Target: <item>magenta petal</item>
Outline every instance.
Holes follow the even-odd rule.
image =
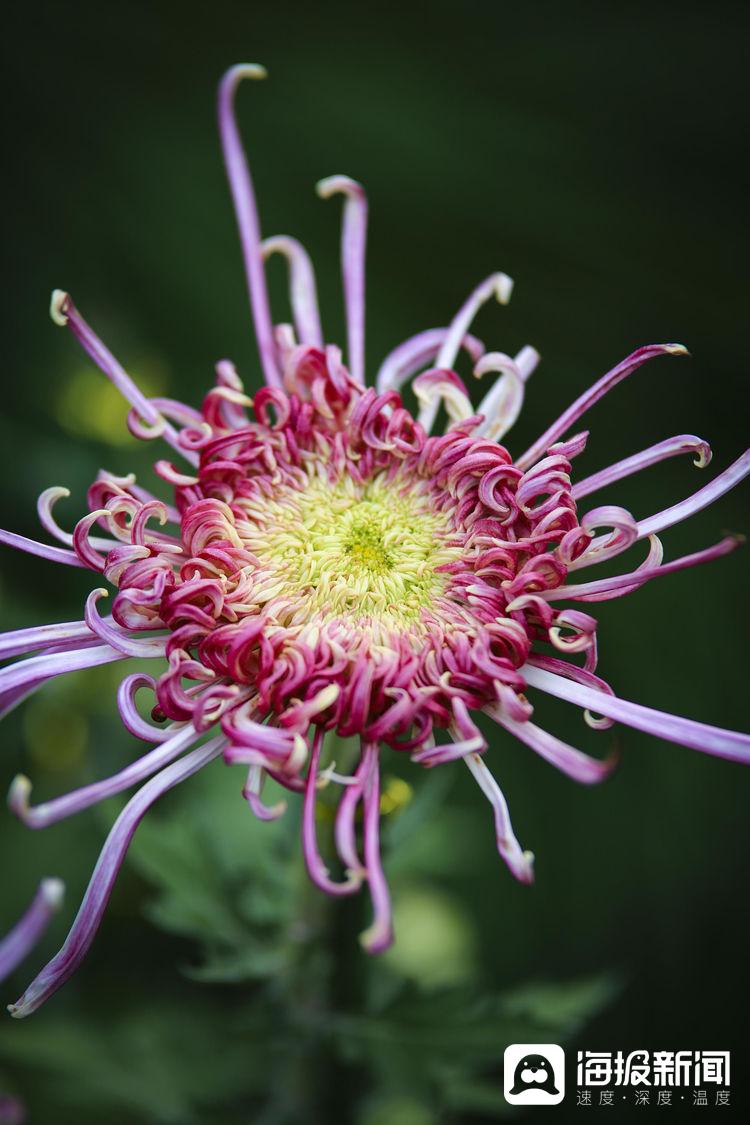
[[[556,697],[597,712],[647,733],[713,755],[744,763],[750,765],[750,735],[723,729],[665,713],[600,692],[527,664],[521,671],[528,684]]]
[[[278,236],[264,240],[260,248],[265,261],[274,253],[280,253],[287,259],[290,275],[290,294],[296,331],[300,343],[321,349],[324,343],[321,327],[314,271],[309,256],[300,242],[288,236]]]
[[[371,925],[360,936],[361,945],[369,954],[377,954],[388,948],[393,942],[392,916],[390,894],[383,870],[380,852],[379,826],[380,820],[380,781],[377,745],[369,744],[364,750],[369,766],[364,783],[364,856],[374,915]]]
[[[408,339],[394,349],[383,362],[377,374],[375,384],[379,394],[383,394],[391,390],[398,390],[417,372],[435,360],[450,330],[449,328],[436,328],[426,330]],[[484,345],[480,341],[467,333],[461,342],[461,348],[467,351],[475,364],[484,353]]]
[[[339,192],[346,196],[342,225],[341,262],[346,311],[349,368],[352,376],[359,385],[364,385],[365,373],[365,257],[368,207],[365,192],[360,184],[346,176],[336,175],[319,182],[317,189],[320,196],[326,199]]]
[[[721,473],[711,482],[683,501],[638,523],[639,538],[658,533],[666,528],[671,527],[708,506],[732,489],[750,473],[750,450],[747,450],[728,468]]]
[[[463,758],[467,766],[492,806],[494,815],[497,848],[512,874],[522,883],[529,884],[533,882],[533,853],[522,850],[513,830],[506,800],[498,784],[481,757],[477,753]]]
[[[220,85],[218,103],[219,128],[226,169],[239,230],[257,343],[266,381],[271,386],[281,386],[281,379],[277,364],[273,332],[261,246],[259,221],[251,176],[235,117],[234,100],[237,87],[244,78],[263,79],[267,74],[263,67],[252,64],[239,64],[226,71]]]
[[[356,892],[361,884],[360,872],[350,871],[345,882],[335,882],[330,876],[318,849],[315,819],[318,770],[325,733],[321,728],[316,728],[314,736],[304,794],[302,821],[302,833],[303,853],[308,873],[313,883],[326,893],[335,896],[349,895]]]
[[[196,772],[221,753],[225,739],[219,736],[170,766],[146,783],[124,808],[112,828],[104,845],[79,911],[67,938],[59,952],[38,975],[15,1004],[8,1007],[14,1017],[23,1018],[37,1010],[76,970],[85,956],[93,941],[130,842],[142,818],[157,799],[170,789]]]
[[[5,979],[25,958],[35,945],[62,903],[65,889],[63,882],[56,878],[47,878],[42,880],[32,901],[24,914],[9,933],[0,942],[0,981]]]
[[[684,355],[688,354],[684,346],[677,344],[661,344],[642,346],[603,376],[568,408],[516,462],[519,467],[526,468],[532,465],[582,417],[595,403],[647,361],[661,355]]]
[[[10,787],[8,798],[9,807],[29,828],[40,829],[83,810],[146,779],[171,762],[200,737],[190,724],[173,733],[169,739],[119,772],[103,780],[83,787],[34,807],[29,806],[31,783],[25,775],[17,775]]]
[[[596,784],[605,779],[612,771],[616,763],[615,759],[611,757],[605,760],[600,760],[590,757],[528,721],[518,722],[502,714],[498,708],[487,709],[494,719],[509,732],[566,775],[583,784]]]
[[[0,543],[50,561],[76,567],[84,567],[84,563],[79,558],[74,551],[46,545],[21,535],[0,529]]]

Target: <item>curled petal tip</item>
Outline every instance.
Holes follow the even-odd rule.
[[[30,797],[32,789],[32,783],[26,775],[17,774],[13,780],[9,788],[7,800],[8,806],[12,813],[21,820],[24,821],[28,813],[30,805]]]
[[[255,80],[262,80],[268,77],[268,73],[265,67],[261,64],[249,63],[240,63],[230,68],[225,74],[224,79],[236,83],[245,78],[249,78]]]
[[[30,1007],[28,1003],[24,1001],[24,997],[21,997],[17,1002],[7,1005],[7,1010],[13,1019],[23,1019],[30,1015],[34,1009]]]
[[[56,911],[60,908],[63,902],[65,893],[65,884],[60,878],[54,877],[49,877],[44,879],[40,885],[43,897],[45,902],[51,910]]]
[[[496,299],[500,304],[505,305],[509,303],[512,293],[514,285],[513,279],[504,273],[500,272],[494,276],[494,288]]]
[[[669,354],[674,355],[690,356],[691,354],[687,348],[687,347],[679,343],[671,343],[664,345],[664,351]]]
[[[535,856],[533,852],[527,850],[523,852],[517,873],[517,877],[519,881],[527,885],[533,884],[535,876],[534,867]]]
[[[353,195],[361,194],[364,190],[361,185],[350,177],[342,174],[336,174],[324,178],[317,182],[315,186],[316,193],[323,199],[327,199],[338,193]]]
[[[697,448],[693,463],[698,468],[705,468],[711,462],[713,454],[709,444],[706,442],[702,442]]]
[[[362,947],[368,954],[375,955],[383,952],[393,944],[394,936],[392,929],[389,925],[387,926],[375,924],[364,931],[359,935],[359,940]]]
[[[53,322],[58,326],[64,327],[68,324],[67,308],[70,298],[68,293],[60,289],[55,289],[52,293],[50,304],[50,316]]]

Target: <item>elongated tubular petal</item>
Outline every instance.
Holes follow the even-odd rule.
[[[77,813],[148,778],[171,762],[201,736],[191,724],[173,733],[172,737],[119,772],[101,781],[90,784],[34,807],[30,806],[29,802],[32,786],[30,780],[24,775],[17,775],[11,784],[8,796],[8,804],[11,810],[28,828],[40,829]]]
[[[109,620],[103,618],[98,612],[96,604],[101,597],[109,597],[106,588],[96,588],[89,595],[86,602],[85,615],[86,622],[92,632],[106,643],[126,656],[146,658],[164,657],[166,650],[167,636],[152,639],[133,638],[119,626]]]
[[[281,254],[287,259],[290,276],[290,296],[295,326],[298,338],[301,343],[319,348],[323,348],[323,341],[314,271],[310,258],[305,249],[299,241],[289,236],[275,236],[264,241],[260,248],[265,261],[276,252]]]
[[[318,182],[316,190],[324,200],[339,192],[346,196],[342,222],[341,263],[346,312],[349,370],[356,381],[364,386],[365,372],[365,262],[368,206],[365,192],[361,185],[347,176],[335,175]]]
[[[0,635],[0,660],[31,652],[64,642],[74,642],[92,639],[92,634],[85,622],[79,621],[46,625],[7,632]]]
[[[390,895],[382,866],[379,835],[380,815],[380,785],[379,768],[376,744],[369,744],[364,752],[369,764],[364,780],[363,800],[364,808],[364,857],[373,908],[373,922],[360,936],[360,943],[369,954],[381,953],[393,943],[393,934]]]
[[[40,883],[35,896],[24,914],[9,933],[0,942],[0,981],[4,980],[25,958],[35,945],[62,903],[65,889],[64,883],[59,878],[45,878]]]
[[[464,701],[457,697],[451,703],[454,717],[449,729],[452,741],[446,745],[434,745],[434,741],[429,745],[413,754],[411,760],[426,767],[443,764],[471,754],[482,754],[487,748],[486,740],[472,719]]]
[[[638,349],[603,376],[568,408],[515,463],[520,468],[525,469],[531,466],[583,416],[595,403],[647,361],[661,355],[689,355],[684,345],[669,343],[657,345],[648,345]]]
[[[434,361],[450,330],[449,328],[436,328],[426,330],[408,339],[394,349],[382,363],[376,378],[376,388],[380,394],[392,389],[399,390],[410,377],[427,365]],[[467,351],[475,364],[484,352],[484,345],[480,341],[467,333],[461,342],[461,348]]]
[[[541,357],[538,351],[532,345],[526,345],[515,355],[515,363],[524,382],[528,380],[535,370],[540,361]]]
[[[93,941],[130,842],[142,818],[159,797],[221,754],[225,739],[219,736],[168,766],[144,785],[127,804],[116,820],[103,847],[77,916],[66,940],[60,951],[37,976],[16,1004],[8,1006],[13,1017],[23,1018],[35,1011],[73,974],[85,956]]]
[[[595,784],[604,780],[612,771],[617,759],[613,756],[605,760],[598,760],[587,755],[530,722],[519,722],[502,713],[501,708],[489,707],[486,712],[509,732],[566,775],[583,784]]]
[[[31,685],[54,676],[124,659],[124,655],[107,644],[91,647],[33,657],[0,670],[0,697],[7,692]]]
[[[248,772],[247,780],[243,790],[243,794],[255,816],[261,821],[273,821],[283,815],[287,807],[287,802],[283,800],[272,806],[268,806],[262,801],[261,796],[265,772],[259,765],[250,765]]]
[[[121,365],[83,318],[69,294],[61,290],[54,290],[52,297],[50,312],[55,323],[68,327],[92,360],[135,410],[143,421],[152,426],[159,427],[161,436],[191,464],[197,464],[196,456],[181,447],[177,431],[158,411],[142,393]]]
[[[462,421],[474,416],[474,410],[465,388],[459,377],[450,370],[436,368],[418,375],[413,381],[413,389],[420,407],[417,422],[428,435],[431,431],[442,401],[450,423]]]
[[[44,681],[42,680],[28,686],[17,689],[12,692],[7,692],[0,695],[0,719],[4,718],[23,702],[37,692],[43,685]]]
[[[44,490],[40,495],[37,502],[37,509],[40,521],[45,530],[59,541],[69,546],[73,546],[73,534],[64,531],[53,517],[52,510],[58,499],[70,497],[70,490],[61,486],[54,486]],[[93,547],[100,550],[109,551],[117,545],[117,540],[90,537],[89,542]]]
[[[525,884],[531,884],[533,880],[533,853],[522,850],[513,830],[506,800],[497,782],[479,754],[472,754],[463,759],[472,774],[492,806],[494,814],[497,846],[499,853],[516,879]]]
[[[556,697],[612,718],[634,728],[667,740],[713,755],[750,765],[750,735],[715,727],[662,712],[600,692],[551,673],[526,664],[520,670],[527,684]]]
[[[436,359],[436,366],[442,368],[452,368],[458,354],[461,343],[481,306],[494,296],[501,305],[509,302],[514,282],[506,274],[499,272],[489,276],[471,293],[451,323],[449,330]]]
[[[576,483],[572,489],[573,498],[577,500],[662,461],[686,453],[692,455],[696,466],[703,469],[711,461],[711,451],[707,442],[693,435],[680,435],[665,440],[620,461]]]
[[[499,376],[477,407],[477,414],[483,415],[484,419],[474,432],[476,436],[499,441],[517,420],[523,404],[524,394],[524,380],[516,362],[502,353],[488,353],[479,360],[474,369],[474,376],[478,378],[489,372],[498,373]]]
[[[257,344],[266,382],[272,386],[281,386],[281,376],[278,370],[261,243],[259,222],[252,179],[235,117],[234,100],[237,87],[244,78],[259,80],[266,77],[266,69],[256,64],[240,64],[229,69],[221,80],[218,98],[218,112],[219,128],[227,175],[238,225]]]
[[[533,653],[529,656],[529,663],[533,666],[573,680],[590,687],[596,691],[604,691],[611,695],[615,693],[608,683],[596,675],[587,667],[581,667],[568,661]],[[610,729],[614,724],[614,720],[600,714],[596,715],[587,709],[583,714],[584,720],[589,727],[596,730]]]
[[[728,468],[721,473],[711,482],[683,501],[648,518],[638,522],[638,537],[642,538],[673,526],[688,517],[707,507],[733,488],[750,473],[750,450],[747,450]]]
[[[342,896],[355,893],[361,885],[361,875],[355,871],[349,871],[345,882],[336,882],[331,879],[318,849],[315,819],[318,768],[325,733],[322,728],[317,727],[314,735],[303,800],[302,831],[303,854],[308,873],[313,883],[323,891],[334,896]]]
[[[0,529],[0,543],[50,561],[80,568],[86,568],[84,564],[73,551],[47,545],[15,533]]]
[[[737,536],[727,536],[713,546],[661,565],[641,567],[622,575],[618,575],[607,579],[572,585],[564,585],[552,590],[540,591],[539,596],[550,602],[563,599],[584,600],[597,596],[597,600],[606,600],[601,596],[608,594],[612,597],[617,597],[638,587],[651,579],[662,576],[716,559],[730,553],[743,544],[744,540]]]
[[[139,739],[151,743],[168,741],[182,727],[182,723],[171,724],[167,727],[157,727],[147,722],[139,713],[135,704],[135,697],[139,688],[146,687],[155,695],[156,683],[155,678],[143,673],[134,673],[124,678],[120,683],[117,694],[117,705],[123,724],[129,732]]]
[[[362,875],[366,872],[357,852],[355,819],[357,807],[362,798],[365,781],[373,765],[377,750],[373,748],[373,744],[367,744],[363,749],[362,755],[354,775],[354,784],[346,787],[340,799],[335,822],[335,842],[340,859],[350,873]]]

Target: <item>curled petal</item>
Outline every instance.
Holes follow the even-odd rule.
[[[574,570],[600,563],[612,558],[626,550],[638,540],[638,533],[636,521],[630,512],[618,506],[611,505],[594,509],[583,516],[580,520],[580,527],[592,537],[595,530],[605,527],[612,527],[611,534],[593,540],[578,557],[569,561],[567,565],[569,570]]]
[[[463,759],[472,774],[492,806],[494,814],[497,846],[499,853],[516,879],[528,885],[533,882],[533,853],[522,850],[513,831],[506,799],[499,786],[483,760],[477,753]]]
[[[342,883],[332,880],[318,849],[315,821],[317,782],[321,751],[325,733],[319,726],[315,731],[305,787],[302,820],[302,833],[303,853],[308,873],[313,883],[326,893],[335,896],[349,895],[356,892],[361,884],[361,874],[355,870],[348,870],[346,881]]]
[[[67,326],[93,361],[107,378],[131,405],[143,421],[153,427],[161,427],[160,432],[168,443],[190,461],[193,457],[180,448],[177,431],[159,413],[138,388],[131,378],[83,318],[68,294],[60,290],[54,290],[50,310],[53,321],[58,325]]]
[[[152,743],[157,742],[166,742],[173,736],[177,728],[173,724],[166,728],[152,725],[142,718],[135,705],[135,697],[138,690],[145,687],[155,694],[156,688],[156,681],[149,675],[142,673],[137,673],[127,676],[122,680],[118,689],[117,698],[118,709],[124,725],[129,732],[139,739]]]
[[[346,176],[336,175],[320,181],[317,186],[318,193],[324,200],[339,192],[346,196],[342,226],[341,261],[346,311],[349,367],[353,378],[359,385],[364,385],[365,369],[365,260],[367,221],[367,200],[364,190],[360,184]]]
[[[172,729],[170,738],[157,748],[144,755],[118,773],[102,781],[96,782],[34,807],[30,806],[31,782],[25,775],[18,774],[11,784],[8,796],[8,804],[11,810],[28,828],[41,829],[77,813],[148,778],[171,762],[200,737],[198,733],[190,724],[178,729]]]
[[[678,523],[708,506],[732,489],[750,474],[750,450],[747,450],[728,468],[707,485],[691,496],[677,504],[638,523],[638,537],[642,538],[659,532]]]
[[[365,747],[352,780],[353,784],[347,786],[340,799],[335,821],[335,840],[338,854],[348,873],[361,876],[365,874],[365,869],[359,857],[357,849],[355,819],[357,807],[362,800],[365,781],[372,766],[372,754]]]
[[[597,712],[642,731],[712,755],[750,764],[750,735],[715,727],[668,714],[597,691],[527,664],[521,671],[528,684],[556,697]]]
[[[476,429],[476,435],[498,442],[513,425],[519,416],[524,401],[524,378],[516,361],[503,353],[493,352],[483,356],[474,368],[474,375],[479,378],[488,373],[495,373],[499,375],[490,390],[481,401],[476,412],[485,418]]]
[[[588,650],[595,641],[597,625],[596,620],[589,615],[575,610],[564,610],[555,617],[555,625],[550,628],[549,635],[552,644],[560,651],[572,654]]]
[[[625,379],[648,360],[664,354],[681,356],[689,354],[683,345],[670,343],[657,345],[648,345],[638,349],[603,376],[571,405],[517,461],[519,467],[526,468],[532,465],[556,442],[598,401],[620,382]]]
[[[529,722],[518,722],[496,708],[487,708],[488,712],[500,725],[556,768],[578,782],[589,785],[601,782],[613,771],[617,760],[615,754],[604,760],[592,758],[540,728]]]
[[[102,618],[98,611],[96,603],[102,597],[108,597],[108,592],[104,587],[92,590],[86,601],[85,620],[90,630],[104,642],[124,655],[145,658],[163,657],[166,652],[167,637],[147,641],[132,638],[122,629],[110,620]]]
[[[540,361],[541,357],[538,351],[532,345],[526,345],[515,355],[515,363],[524,382],[528,380],[535,370]]]
[[[196,772],[221,753],[225,739],[218,737],[193,751],[180,761],[173,763],[145,784],[120,813],[106,840],[77,916],[66,940],[60,951],[37,976],[18,1001],[9,1007],[10,1014],[17,1018],[26,1017],[39,1008],[76,970],[88,951],[95,936],[128,847],[138,825],[153,803],[167,791]]]
[[[421,408],[417,421],[427,434],[431,431],[441,402],[443,403],[450,422],[459,422],[474,416],[474,410],[462,380],[451,370],[436,368],[418,375],[413,384],[413,389]]]
[[[54,518],[52,510],[59,499],[70,497],[69,489],[59,486],[55,486],[44,490],[40,495],[37,502],[37,509],[40,521],[45,530],[59,541],[64,543],[68,546],[73,546],[73,535],[63,530]],[[88,539],[90,545],[101,550],[108,551],[116,545],[115,540],[97,539],[92,537]]]
[[[542,595],[547,601],[562,599],[572,599],[582,601],[606,600],[624,595],[633,591],[651,579],[669,574],[714,560],[732,552],[744,544],[744,537],[732,535],[726,537],[709,548],[681,557],[669,563],[660,565],[661,545],[657,537],[651,537],[658,545],[657,562],[652,564],[649,559],[633,571],[606,579],[579,584],[563,585],[554,590],[544,591]]]
[[[323,348],[323,339],[319,315],[317,294],[314,271],[309,256],[300,242],[288,236],[278,236],[264,240],[261,247],[263,258],[267,260],[273,253],[280,253],[287,259],[290,275],[290,292],[296,330],[300,342],[319,348]]]
[[[9,933],[0,942],[0,981],[4,980],[25,958],[35,945],[62,904],[65,890],[64,882],[57,878],[45,878],[41,882],[31,903],[24,914]]]
[[[696,467],[703,468],[709,464],[712,455],[710,447],[707,442],[693,435],[679,435],[656,444],[632,456],[615,463],[600,471],[578,482],[573,486],[572,495],[577,500],[662,461],[686,453],[692,456]]]
[[[272,806],[268,806],[262,801],[261,796],[265,772],[259,765],[250,765],[243,794],[255,816],[260,820],[265,821],[276,820],[284,814],[288,804],[283,800]]]
[[[440,368],[453,368],[460,345],[480,308],[493,297],[503,306],[509,302],[514,282],[506,274],[499,272],[489,276],[471,293],[451,323],[448,333],[437,356],[436,366]]]
[[[381,861],[379,832],[380,814],[380,780],[376,745],[370,743],[365,747],[364,754],[368,761],[363,792],[364,818],[364,859],[373,907],[373,922],[360,936],[360,942],[367,953],[374,954],[381,953],[393,943],[393,935],[390,896]]]
[[[385,393],[390,390],[398,390],[416,373],[435,359],[450,330],[449,328],[437,328],[424,331],[408,339],[392,351],[382,363],[377,375],[375,383],[378,393]],[[461,348],[465,349],[475,364],[484,352],[484,345],[480,341],[467,333],[461,342]]]
[[[266,78],[266,69],[256,64],[239,64],[226,71],[220,85],[218,103],[219,128],[227,175],[238,225],[257,343],[266,382],[270,385],[280,385],[281,377],[276,360],[273,332],[261,246],[260,229],[253,185],[235,116],[234,102],[236,90],[240,82],[246,78],[257,80]]]

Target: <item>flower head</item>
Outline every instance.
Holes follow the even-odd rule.
[[[158,460],[154,471],[172,494],[167,504],[129,478],[102,472],[89,490],[89,511],[70,536],[58,526],[52,507],[68,490],[52,487],[39,498],[42,524],[65,547],[46,546],[3,531],[3,541],[54,561],[92,569],[108,584],[91,591],[82,621],[6,633],[0,641],[3,656],[39,653],[0,672],[0,701],[6,709],[58,673],[131,658],[153,658],[155,671],[124,676],[118,706],[127,729],[153,748],[115,776],[38,806],[30,806],[30,781],[20,776],[11,787],[10,806],[29,826],[40,827],[144,781],[114,824],[67,942],[13,1009],[16,1016],[31,1013],[72,973],[90,946],[132,834],[154,799],[217,757],[247,767],[244,795],[257,817],[270,820],[285,810],[262,802],[266,775],[302,797],[302,843],[310,878],[327,893],[344,896],[369,883],[374,919],[362,942],[373,953],[392,941],[389,895],[380,860],[380,748],[407,754],[426,767],[462,758],[492,805],[498,850],[517,879],[531,883],[533,856],[516,841],[503,793],[485,761],[488,744],[475,718],[482,713],[576,780],[589,784],[606,777],[613,763],[590,758],[533,724],[532,688],[581,706],[591,727],[604,728],[617,721],[723,757],[750,761],[750,738],[620,700],[597,674],[596,620],[579,606],[631,593],[655,577],[724,555],[739,543],[733,536],[690,556],[664,562],[660,533],[723,494],[750,471],[750,453],[683,502],[642,521],[612,504],[581,512],[581,499],[651,464],[687,452],[701,468],[711,459],[705,441],[680,434],[573,484],[572,468],[589,436],[576,428],[590,406],[649,359],[686,353],[680,344],[643,346],[597,381],[523,454],[514,457],[501,442],[516,419],[539,354],[529,346],[514,357],[487,351],[469,332],[475,313],[490,298],[508,302],[513,283],[500,272],[478,285],[448,326],[423,332],[394,349],[368,387],[364,359],[364,266],[367,205],[362,186],[340,175],[321,182],[320,195],[343,194],[342,269],[347,322],[347,354],[323,342],[311,263],[301,245],[287,236],[261,240],[252,184],[234,116],[233,99],[240,78],[264,76],[259,67],[235,67],[222,79],[219,96],[220,130],[240,234],[265,385],[250,399],[231,362],[222,360],[200,410],[171,400],[145,398],[65,293],[55,291],[51,310],[132,405],[128,426],[140,438],[165,440],[182,461]],[[329,784],[341,786],[334,835],[344,877],[333,879],[317,847],[315,811],[318,790]],[[294,327],[271,319],[263,263],[274,252],[288,259]],[[647,557],[617,577],[579,581],[577,572],[615,557],[643,541]],[[359,739],[360,756],[349,772],[337,772],[325,746],[328,732]],[[462,349],[489,387],[476,408],[454,366]],[[135,694],[153,691],[153,724],[140,717]],[[405,408],[400,391],[410,380],[419,408],[416,415]],[[102,599],[112,591],[111,615],[102,613]],[[443,433],[433,433],[440,412],[448,419]]]

